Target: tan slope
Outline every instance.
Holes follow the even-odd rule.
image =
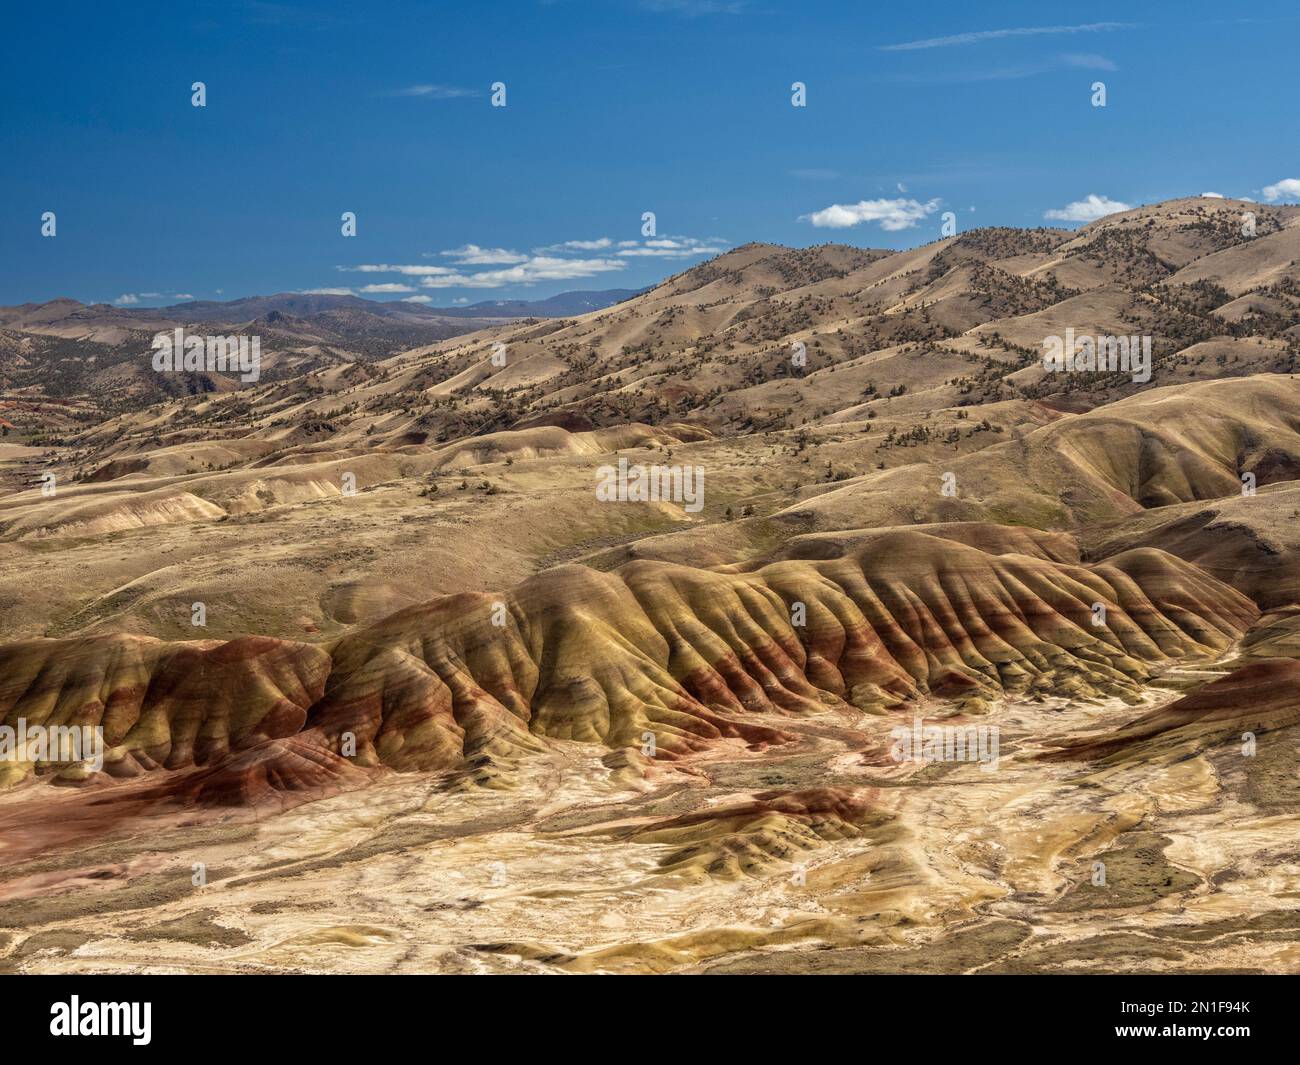
[[[1292,479],[1300,472],[1300,384],[1290,376],[1261,375],[1253,377],[1186,384],[1143,392],[1082,415],[1062,419],[970,455],[956,456],[945,466],[929,463],[866,474],[839,487],[822,488],[781,512],[789,516],[803,515],[823,528],[908,524],[929,521],[1013,521],[1042,528],[1070,528],[1134,515],[1146,508],[1239,495],[1242,473],[1254,473],[1260,486]],[[953,495],[943,495],[944,473],[953,474]]]
[[[1300,281],[1300,215],[1296,215],[1282,230],[1242,241],[1239,245],[1197,259],[1168,278],[1169,285],[1188,284],[1200,281],[1212,281],[1234,296],[1273,285],[1285,280]]]
[[[1100,250],[1113,242],[1115,247],[1128,247],[1132,253],[1150,255],[1173,270],[1184,268],[1192,262],[1248,241],[1242,232],[1243,214],[1249,212],[1255,216],[1257,229],[1261,236],[1295,224],[1300,217],[1300,208],[1261,204],[1250,201],[1201,197],[1185,197],[1152,204],[1105,216],[1081,228],[1072,240],[1060,246],[1059,251],[1069,254],[1078,254],[1089,249]]]
[[[1300,482],[1288,480],[1248,496],[1239,491],[1208,503],[1188,503],[1147,512],[1094,535],[1090,555],[1099,558],[1136,546],[1155,546],[1187,560],[1252,598],[1264,610],[1300,602]]]

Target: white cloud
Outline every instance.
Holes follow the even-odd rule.
[[[726,250],[725,242],[715,239],[707,241],[689,237],[650,238],[639,245],[634,241],[620,242],[620,250],[615,253],[621,257],[641,257],[688,258],[696,256],[718,254]]]
[[[479,96],[480,92],[474,89],[434,84],[415,84],[396,90],[388,95],[398,97],[411,97],[444,100]]]
[[[1294,178],[1285,178],[1274,184],[1266,186],[1261,190],[1265,200],[1272,202],[1282,199],[1300,199],[1300,179]]]
[[[572,251],[594,251],[603,250],[612,246],[612,241],[608,236],[590,240],[572,240],[536,249],[538,253]]]
[[[336,295],[340,296],[353,295],[353,291],[349,288],[316,288],[318,289],[303,290],[301,294],[318,295]]]
[[[194,294],[184,293],[175,293],[172,298],[183,301],[191,301],[195,299]]]
[[[371,263],[335,267],[338,271],[372,274],[393,274],[418,279],[421,289],[493,288],[586,278],[626,269],[628,259],[638,257],[679,259],[718,254],[726,250],[730,244],[719,238],[705,239],[672,235],[648,239],[615,241],[608,237],[571,240],[537,249],[531,254],[470,244],[436,253],[454,261],[458,268],[418,264]],[[362,292],[373,293],[414,291],[405,285],[388,282],[363,286]],[[581,256],[568,253],[600,251],[616,248],[612,256]],[[471,266],[496,266],[500,269],[474,271],[462,269]]]
[[[622,257],[644,257],[687,258],[692,256],[718,254],[726,250],[729,245],[720,238],[703,239],[683,236],[668,236],[643,240],[621,240],[617,242],[607,237],[588,240],[572,240],[536,249],[537,254],[577,251],[600,251],[616,247],[615,254]]]
[[[1133,27],[1132,23],[1110,22],[1095,23],[1063,26],[1023,27],[971,32],[881,46],[880,51],[905,51],[974,44],[997,39],[1032,36],[1099,32]]]
[[[626,264],[622,260],[609,258],[567,259],[550,256],[533,256],[523,263],[497,270],[424,277],[421,282],[423,288],[496,288],[511,285],[529,285],[544,281],[567,280],[590,277],[601,273],[625,269]]]
[[[922,203],[914,199],[878,199],[860,201],[855,204],[834,204],[824,209],[800,217],[800,221],[808,220],[817,228],[847,228],[865,222],[878,222],[885,231],[895,231],[911,228],[938,208],[939,200],[935,199]]]
[[[133,305],[139,303],[140,299],[139,295],[132,293],[124,293],[113,301],[116,305],[125,306]]]
[[[348,272],[375,273],[395,273],[410,276],[428,276],[453,274],[457,271],[447,267],[413,264],[362,264],[354,266],[337,266],[336,270]]]
[[[1103,56],[1093,53],[1072,53],[1059,56],[1059,61],[1067,65],[1079,68],[1109,71],[1117,71],[1117,65],[1111,60]]]
[[[1070,67],[1104,71],[1115,71],[1119,67],[1111,60],[1095,53],[1068,53],[1044,57],[1035,61],[995,67],[990,69],[952,69],[948,66],[922,73],[897,73],[884,75],[888,80],[908,84],[934,85],[979,83],[1025,79],[1059,71],[1064,67]]]
[[[412,302],[424,304],[432,303],[432,297],[424,294],[407,296],[402,302]]]
[[[1085,199],[1072,202],[1062,209],[1052,209],[1045,212],[1045,218],[1049,220],[1090,222],[1110,214],[1131,210],[1131,205],[1094,194],[1089,194]]]
[[[1221,199],[1225,198],[1222,193],[1212,192],[1204,192],[1200,194],[1202,198],[1214,198]]]
[[[467,244],[461,248],[442,251],[441,256],[450,257],[459,265],[504,265],[526,262],[529,257],[516,251],[500,248],[484,248],[474,244]]]

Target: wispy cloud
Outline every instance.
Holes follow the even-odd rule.
[[[446,267],[418,264],[364,264],[353,266],[339,266],[335,268],[341,271],[371,273],[394,273],[409,276],[443,275],[455,272],[452,268]]]
[[[801,221],[808,220],[817,228],[848,228],[862,223],[877,222],[885,231],[898,231],[912,227],[938,209],[940,201],[935,199],[922,203],[914,199],[887,199],[863,200],[855,204],[835,204],[823,209],[800,217]]]
[[[420,289],[495,288],[532,285],[540,282],[582,279],[626,269],[631,259],[642,258],[687,259],[722,253],[730,246],[723,239],[668,235],[645,239],[616,241],[608,236],[568,240],[522,253],[511,249],[486,247],[471,243],[459,247],[425,255],[450,258],[455,267],[426,264],[370,263],[336,267],[338,271],[368,274],[390,274],[417,279]],[[395,293],[415,291],[407,285],[395,281],[368,285],[360,290],[367,293]],[[471,270],[462,268],[493,265],[499,269]],[[589,252],[609,252],[595,257]]]
[[[1064,208],[1047,210],[1044,217],[1050,220],[1090,222],[1110,214],[1131,210],[1132,205],[1094,194],[1090,194],[1084,199],[1067,204]]]
[[[1285,178],[1276,183],[1264,187],[1261,192],[1266,201],[1273,202],[1282,199],[1300,199],[1300,179],[1294,178]]]
[[[642,257],[687,258],[705,255],[719,254],[727,249],[725,242],[716,239],[710,240],[701,240],[689,237],[665,237],[648,239],[639,244],[634,241],[620,243],[620,249],[615,254],[624,257]]]
[[[613,242],[608,236],[595,239],[587,240],[570,240],[536,249],[538,253],[549,252],[582,251],[597,251],[606,249],[612,246]]]
[[[1058,57],[1059,62],[1072,67],[1110,71],[1115,71],[1119,68],[1113,61],[1104,56],[1093,53],[1067,53]]]
[[[385,294],[414,293],[416,289],[406,284],[389,282],[391,283],[378,283],[365,285],[359,290],[365,294]]]
[[[1137,24],[1120,22],[1100,22],[1088,24],[1009,28],[970,32],[879,46],[882,51],[905,51],[971,45],[999,39],[1098,32],[1135,28]]]
[[[421,287],[434,289],[447,288],[497,288],[515,285],[530,285],[546,281],[571,280],[592,277],[602,273],[623,270],[627,264],[622,260],[605,258],[570,259],[548,256],[534,256],[522,263],[497,270],[424,277],[420,282]]]
[[[461,248],[442,251],[438,253],[441,257],[449,257],[459,265],[504,265],[525,262],[529,257],[516,251],[502,248],[484,248],[474,244],[467,244]]]
[[[482,96],[479,90],[463,87],[433,84],[415,84],[383,94],[390,97],[422,98],[440,100],[445,100]]]
[[[391,273],[419,278],[419,287],[427,289],[456,288],[497,288],[515,284],[530,285],[541,281],[577,279],[626,268],[626,261],[609,258],[584,258],[574,259],[551,256],[528,256],[521,262],[496,270],[468,272],[455,269],[414,264],[365,264],[337,267],[342,271],[369,273]]]
[[[1117,65],[1105,56],[1089,53],[1070,53],[1052,56],[1033,62],[999,68],[970,70],[943,70],[920,73],[897,73],[886,75],[886,80],[914,84],[953,84],[1016,80],[1058,71],[1078,68],[1108,71],[1118,70]]]

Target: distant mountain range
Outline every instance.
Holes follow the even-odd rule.
[[[638,295],[644,290],[630,289],[569,291],[539,300],[486,300],[455,307],[431,307],[415,301],[378,301],[352,295],[304,293],[282,293],[220,301],[192,301],[154,308],[127,308],[105,303],[87,304],[64,296],[46,302],[0,307],[0,328],[33,328],[37,332],[52,326],[62,333],[65,326],[77,332],[78,324],[111,322],[118,326],[145,328],[156,319],[189,322],[250,322],[274,314],[304,319],[342,311],[360,312],[392,321],[427,322],[448,318],[475,318],[566,317],[603,309]]]
[[[84,392],[148,402],[161,397],[160,389],[191,391],[223,386],[219,382],[182,379],[163,381],[145,372],[139,358],[155,334],[182,325],[201,326],[204,332],[259,334],[264,352],[280,353],[271,363],[277,374],[306,372],[328,362],[377,359],[517,319],[569,317],[605,308],[638,294],[634,290],[571,291],[537,301],[517,300],[484,301],[461,307],[435,308],[411,301],[377,301],[351,295],[288,293],[220,301],[193,301],[160,308],[126,308],[104,303],[87,305],[70,298],[0,308],[0,388],[35,386],[44,394],[62,395]]]
[[[128,313],[157,316],[181,321],[245,321],[258,319],[273,313],[305,318],[343,310],[363,312],[391,320],[422,321],[444,318],[476,318],[565,317],[602,309],[637,295],[642,290],[611,289],[598,291],[573,291],[538,300],[489,300],[456,307],[432,307],[413,301],[377,301],[350,295],[294,293],[247,297],[226,301],[192,301],[155,309]]]
[[[435,309],[435,313],[448,316],[503,317],[569,317],[604,309],[638,295],[648,289],[610,289],[606,290],[564,292],[542,300],[496,300],[482,301],[461,307]]]

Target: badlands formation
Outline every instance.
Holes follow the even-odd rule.
[[[1237,201],[1193,199],[1142,207],[1072,231],[982,229],[905,252],[746,245],[615,305],[571,318],[509,320],[398,352],[287,347],[279,371],[252,385],[207,375],[147,388],[148,333],[80,314],[74,336],[55,312],[0,313],[0,725],[103,729],[102,762],[0,758],[0,970],[15,972],[1292,972],[1300,968],[1300,732],[1300,318],[1300,209],[1255,205],[1257,235],[1241,235]],[[1151,337],[1150,381],[1122,372],[1045,372],[1043,341],[1066,331]],[[600,498],[601,473],[624,466],[702,471],[702,507],[672,496]],[[31,371],[55,337],[64,362],[84,343],[116,345],[112,375],[82,365],[68,394]]]

